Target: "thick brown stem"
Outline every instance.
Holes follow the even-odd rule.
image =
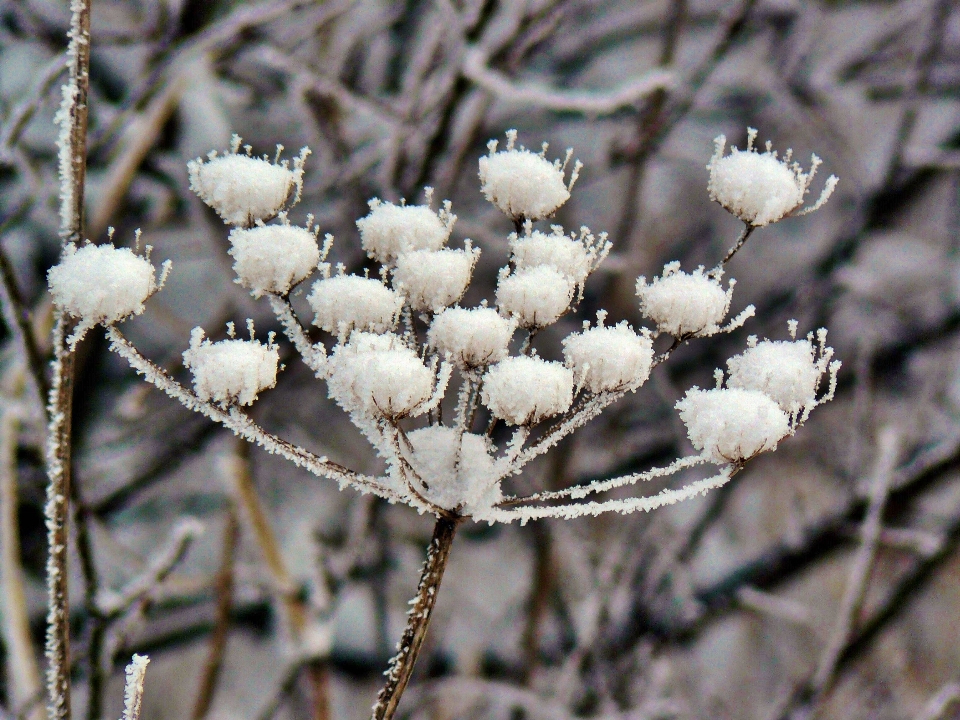
[[[394,716],[401,697],[410,679],[427,631],[460,518],[442,515],[437,520],[424,564],[419,585],[409,613],[408,623],[399,644],[398,651],[391,662],[386,683],[379,693],[372,715],[373,720],[390,720]]]

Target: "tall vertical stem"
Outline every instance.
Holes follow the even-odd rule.
[[[460,518],[453,516],[442,516],[437,519],[422,571],[416,595],[412,603],[406,628],[401,638],[397,653],[391,661],[386,683],[379,693],[372,715],[373,720],[390,720],[394,716],[401,697],[410,679],[427,631]]]

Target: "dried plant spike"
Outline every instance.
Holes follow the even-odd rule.
[[[259,392],[275,386],[279,363],[279,354],[276,346],[272,342],[265,345],[257,340],[228,339],[212,343],[206,339],[202,328],[195,328],[192,333],[190,347],[183,355],[184,365],[192,372],[194,388],[199,398],[204,401],[212,401],[222,405],[234,404],[249,405],[255,401]]]

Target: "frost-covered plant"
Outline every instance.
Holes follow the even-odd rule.
[[[369,215],[357,221],[361,246],[381,271],[355,276],[325,261],[334,239],[328,235],[320,248],[310,216],[303,228],[290,224],[287,212],[299,196],[306,148],[293,167],[240,153],[238,137],[230,154],[190,163],[191,188],[233,228],[229,236],[239,282],[256,297],[266,296],[292,346],[385,462],[380,477],[359,474],[268,433],[241,409],[275,384],[281,365],[272,334],[267,344],[233,337],[211,343],[197,327],[183,358],[194,388],[186,387],[141,355],[113,324],[138,311],[156,286],[149,260],[112,248],[69,249],[49,277],[55,301],[87,327],[104,323],[112,348],[159,389],[269,451],[339,483],[436,516],[437,523],[407,627],[374,710],[375,718],[391,717],[409,677],[423,638],[456,528],[464,519],[492,522],[644,511],[689,498],[724,484],[756,454],[773,449],[807,419],[812,408],[832,398],[837,368],[823,330],[796,341],[796,322],[790,324],[791,341],[749,340],[744,353],[728,360],[728,378],[718,369],[715,389],[691,388],[675,407],[697,452],[660,468],[558,490],[511,496],[510,478],[626,394],[636,392],[682,341],[737,329],[755,312],[751,305],[728,321],[735,281],[720,285],[725,265],[755,227],[779,220],[799,208],[813,175],[752,147],[753,130],[747,150],[724,157],[722,136],[710,166],[710,194],[745,222],[745,231],[727,257],[712,270],[682,271],[678,262],[666,264],[661,277],[636,282],[640,310],[651,326],[607,325],[605,311],[562,340],[563,362],[540,358],[535,343],[538,333],[578,307],[585,283],[611,249],[605,234],[534,229],[533,222],[553,214],[568,199],[581,165],[565,180],[570,151],[562,163],[517,147],[515,130],[502,151],[493,140],[480,163],[481,192],[515,224],[494,298],[475,307],[460,307],[481,250],[466,239],[463,250],[446,248],[455,220],[449,201],[434,211],[429,188],[425,205],[371,201]],[[700,464],[717,465],[715,475],[649,496],[614,499],[598,497],[604,491],[670,475]],[[319,274],[307,298],[324,340],[313,342],[291,305],[289,294],[315,271]],[[829,181],[820,205],[836,182]]]

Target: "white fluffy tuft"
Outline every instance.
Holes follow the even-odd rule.
[[[315,315],[313,323],[324,330],[339,337],[344,336],[355,330],[379,333],[388,332],[396,326],[398,316],[403,304],[403,297],[383,284],[380,280],[352,275],[341,275],[316,281],[307,299]]]
[[[497,304],[502,313],[516,318],[520,326],[527,328],[542,327],[552,324],[567,310],[574,296],[576,285],[573,279],[551,267],[540,266],[529,268],[519,269],[511,274],[502,271],[498,284],[496,294]]]
[[[440,312],[444,308],[460,300],[469,284],[473,270],[480,253],[479,249],[474,249],[468,244],[464,250],[443,249],[439,250],[420,250],[403,253],[398,257],[393,276],[394,287],[406,297],[409,304],[416,311]]]
[[[709,336],[719,331],[719,326],[729,310],[735,281],[731,280],[727,290],[722,289],[718,278],[704,272],[702,267],[689,274],[679,270],[679,262],[666,264],[662,276],[648,284],[643,276],[638,277],[636,292],[640,300],[640,311],[657,324],[659,331],[678,337],[685,336]]]
[[[728,360],[729,379],[727,383],[729,387],[762,392],[775,401],[786,412],[792,416],[797,415],[802,409],[816,404],[816,393],[822,371],[818,366],[814,345],[808,340],[793,341],[763,341]]]
[[[496,477],[490,442],[485,436],[469,433],[459,434],[455,429],[441,426],[433,426],[412,431],[407,435],[412,451],[407,453],[408,461],[425,485],[424,497],[446,510],[458,510],[469,515],[491,508],[503,498]]]
[[[228,252],[235,260],[233,268],[237,274],[239,283],[253,292],[257,298],[265,292],[287,294],[292,286],[306,278],[316,268],[320,258],[320,253],[315,234],[308,229],[284,224],[265,226],[258,226],[248,229],[236,228],[231,231],[229,237],[231,248]]]
[[[648,334],[637,334],[624,321],[613,327],[596,327],[569,336],[563,340],[563,352],[566,365],[573,371],[576,385],[595,393],[623,390],[634,390],[642,385],[649,376],[653,358],[653,343]]]
[[[456,218],[446,208],[438,213],[427,206],[413,205],[399,205],[374,199],[369,202],[370,214],[356,221],[361,237],[361,243],[368,256],[382,263],[388,264],[393,262],[403,253],[419,250],[438,250],[446,244]]]
[[[546,361],[538,357],[521,356],[507,358],[489,368],[483,378],[481,395],[484,405],[497,417],[512,425],[535,424],[543,419],[563,412],[569,408],[572,402],[574,382],[573,372],[559,363]]]
[[[441,354],[449,356],[451,360],[461,367],[482,367],[501,360],[506,357],[509,343],[516,327],[516,321],[502,317],[495,309],[482,307],[472,309],[448,308],[435,317],[428,332],[428,343]]]
[[[192,331],[190,348],[183,353],[184,365],[192,372],[194,388],[201,400],[226,404],[237,403],[241,405],[251,405],[260,391],[276,386],[279,358],[277,347],[272,344],[265,345],[255,340],[228,339],[212,343],[204,338],[204,332],[200,327]]]

